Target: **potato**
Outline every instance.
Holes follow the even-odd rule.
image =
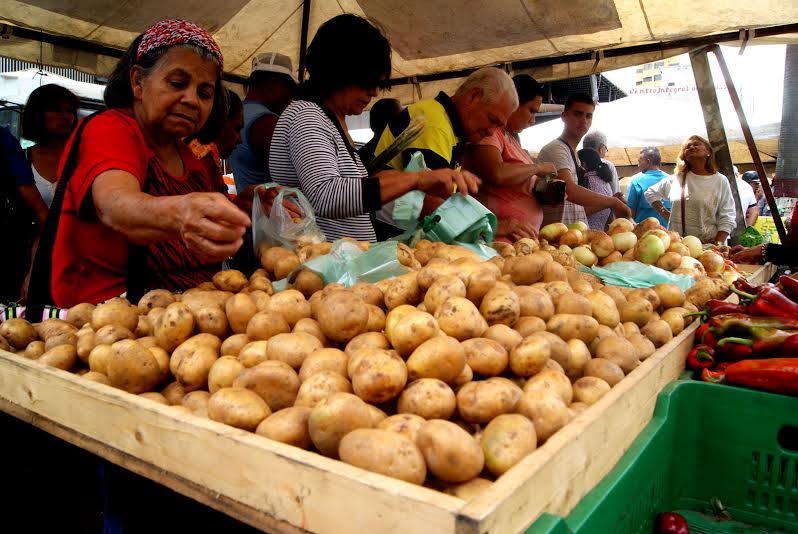
[[[653,312],[653,307],[650,301],[643,298],[630,298],[620,311],[622,322],[632,322],[641,327],[648,323]]]
[[[484,478],[475,478],[467,482],[460,484],[448,486],[444,489],[444,493],[454,496],[465,501],[469,501],[477,496],[492,486],[493,482]]]
[[[458,387],[473,380],[473,371],[467,363],[458,377],[454,379],[451,384],[452,387]]]
[[[395,353],[384,351],[362,358],[355,368],[351,380],[353,392],[359,397],[370,404],[378,404],[389,401],[400,394],[406,385],[408,378],[408,369],[403,360]]]
[[[578,402],[588,405],[593,405],[605,395],[611,388],[609,384],[600,378],[592,376],[585,376],[576,381],[573,385],[574,399]]]
[[[90,370],[107,375],[107,363],[112,351],[111,346],[109,345],[96,345],[91,351],[89,355],[88,362]]]
[[[149,335],[154,337],[156,328],[159,323],[162,319],[165,314],[166,310],[165,308],[154,308],[148,312],[147,317],[149,321],[152,331],[153,332]],[[138,324],[137,327],[138,330]]]
[[[271,296],[267,304],[266,310],[280,314],[287,322],[291,329],[300,319],[311,317],[311,309],[310,304],[300,292],[292,289],[288,289]]]
[[[257,434],[282,443],[308,450],[312,444],[308,430],[308,421],[310,412],[310,408],[306,407],[297,406],[295,407],[289,407],[275,412],[265,418],[258,426],[255,431]]]
[[[81,376],[84,378],[84,379],[103,384],[107,385],[111,385],[109,380],[107,376],[101,373],[90,371]]]
[[[512,350],[509,356],[509,361],[510,367],[515,374],[519,376],[526,377],[532,376],[541,371],[549,358],[551,354],[551,347],[549,341],[542,337],[533,334],[527,337],[517,346]]]
[[[121,326],[108,324],[102,327],[94,333],[94,345],[105,344],[110,345],[120,340],[127,339],[135,339],[133,332]]]
[[[427,291],[432,285],[437,278],[444,276],[450,275],[459,277],[457,267],[449,264],[449,262],[440,258],[435,258],[427,262],[418,272],[416,276],[416,283],[421,291]],[[419,255],[417,250],[416,255]]]
[[[519,312],[521,317],[530,317],[528,316],[538,317],[546,321],[555,313],[555,307],[551,297],[545,290],[526,286],[520,286],[512,289],[519,297],[519,302],[520,308]]]
[[[439,325],[433,316],[428,313],[414,310],[400,317],[395,323],[389,331],[386,319],[386,335],[391,344],[401,356],[405,356],[409,355],[428,340],[433,339],[439,335]],[[441,309],[445,308],[445,304]]]
[[[33,324],[34,329],[39,339],[48,342],[51,338],[58,337],[64,338],[70,334],[75,334],[78,330],[75,326],[68,322],[57,318],[51,318],[39,323]],[[51,346],[56,346],[60,344],[65,344],[60,342]]]
[[[449,336],[453,337],[460,341],[476,337],[480,337],[488,329],[488,324],[474,304],[466,298],[458,297],[453,297],[446,300],[438,309],[435,314],[435,318],[440,329]]]
[[[656,351],[654,344],[647,338],[641,334],[632,334],[626,339],[635,347],[637,355],[640,361],[644,361]]]
[[[346,378],[335,372],[327,371],[321,371],[312,375],[302,382],[299,388],[294,405],[312,408],[327,397],[339,392],[352,393],[352,388],[350,382]]]
[[[538,441],[542,444],[571,420],[571,414],[568,408],[559,395],[552,392],[533,390],[523,394],[516,406],[515,411],[531,420],[535,429]]]
[[[573,357],[568,343],[558,336],[550,332],[539,332],[532,334],[532,337],[545,339],[549,342],[550,348],[550,359],[556,361],[564,372],[572,367],[572,363],[571,361]]]
[[[384,293],[384,300],[386,308],[390,310],[400,305],[407,304],[415,306],[422,301],[422,294],[417,281],[417,272],[413,272],[400,276],[391,281]]]
[[[383,293],[376,285],[364,282],[360,282],[353,285],[350,289],[353,294],[368,304],[380,308],[384,305],[384,297]]]
[[[305,358],[311,353],[319,349],[323,348],[321,342],[316,338],[309,334],[299,332],[295,333],[278,334],[270,338],[268,341],[266,353],[269,360],[275,360],[284,362],[298,370],[301,366]]]
[[[592,357],[591,352],[586,344],[582,341],[578,339],[572,339],[567,342],[570,353],[570,358],[566,361],[566,365],[563,366],[566,376],[572,381],[577,379],[583,375],[583,370],[584,366]]]
[[[608,383],[611,387],[615,385],[624,378],[624,373],[620,366],[613,362],[602,358],[593,358],[585,365],[584,376],[590,376],[599,378]]]
[[[547,323],[547,331],[553,333],[566,341],[573,339],[581,339],[584,343],[589,343],[597,336],[599,323],[592,316],[569,314],[561,314],[557,313]]]
[[[155,335],[158,346],[169,352],[171,352],[192,335],[194,328],[194,318],[188,306],[182,302],[174,302],[167,307],[161,318],[155,325]],[[99,328],[95,326],[95,331]]]
[[[284,317],[279,313],[274,311],[266,310],[254,314],[247,325],[246,330],[246,334],[250,340],[267,340],[279,334],[286,334],[291,332],[291,327]]]
[[[188,306],[193,314],[204,308],[209,307],[219,307],[224,308],[227,300],[233,296],[231,292],[216,290],[211,283],[211,288],[201,289],[199,285],[194,289],[189,290],[183,293],[180,297],[180,301]]]
[[[170,404],[166,398],[162,394],[155,392],[146,392],[138,394],[139,397],[144,398],[163,405],[169,406]],[[102,376],[101,374],[97,376]]]
[[[275,263],[273,269],[275,279],[281,280],[289,276],[293,271],[299,267],[301,263],[295,254],[291,254],[278,259]]]
[[[218,358],[220,345],[218,339],[208,334],[199,334],[186,341],[176,348],[172,354],[170,362],[170,370],[175,377],[184,387],[187,392],[206,388],[210,369]]]
[[[555,307],[556,311],[556,314],[571,314],[592,316],[592,302],[585,296],[575,292],[563,294],[558,300]]]
[[[26,358],[35,360],[39,358],[46,352],[45,347],[45,342],[36,340],[29,343],[25,349],[23,354]],[[88,355],[84,361],[87,363]]]
[[[238,357],[242,348],[251,342],[251,341],[246,334],[234,334],[223,340],[220,349],[220,355]]]
[[[482,263],[484,267],[473,272],[469,275],[466,287],[466,297],[476,305],[478,306],[484,297],[495,285],[500,273],[497,268],[496,270],[486,267],[493,264]]]
[[[223,388],[232,386],[235,379],[240,373],[246,369],[242,363],[235,356],[223,356],[214,362],[210,369],[208,377],[208,387],[211,394]]]
[[[9,351],[15,350],[10,347],[10,346],[5,338],[1,335],[0,336],[0,350]]]
[[[244,388],[229,387],[221,389],[210,396],[207,408],[209,418],[216,421],[249,431],[254,431],[263,420],[271,414],[271,410],[265,401],[255,393]]]
[[[67,371],[69,371],[74,367],[78,360],[75,346],[66,344],[57,346],[47,351],[40,356],[37,361],[43,364]]]
[[[522,394],[522,390],[517,386],[508,380],[499,378],[493,378],[483,381],[472,381],[462,386],[456,394],[458,414],[467,422],[483,424],[487,423],[499,415],[512,412]]]
[[[436,378],[447,383],[454,381],[460,374],[466,364],[466,356],[465,349],[455,338],[447,336],[437,336],[424,342],[415,349],[407,360],[408,377],[411,381],[420,378]]]
[[[298,375],[301,382],[303,382],[312,375],[324,371],[329,371],[337,373],[344,377],[348,377],[347,371],[348,355],[339,349],[329,348],[323,348],[315,351],[308,355],[303,362]]]
[[[345,347],[344,352],[349,355],[358,350],[364,348],[377,348],[387,350],[391,348],[390,343],[385,335],[379,332],[365,332],[358,335],[349,342]]]
[[[163,289],[155,289],[146,293],[140,298],[137,307],[141,315],[146,315],[154,308],[165,308],[176,300],[170,291]]]
[[[239,360],[245,367],[250,368],[268,360],[267,352],[268,342],[269,341],[261,340],[250,342],[242,347],[239,352],[238,357]]]
[[[267,297],[275,293],[271,282],[266,275],[256,276],[253,274],[249,280],[249,285],[247,289],[250,290],[250,296],[256,292],[263,292]]]
[[[210,397],[209,391],[199,390],[185,394],[181,400],[180,404],[190,410],[192,414],[202,417],[208,418],[208,404]]]
[[[321,453],[329,457],[338,458],[340,442],[346,434],[359,428],[372,428],[372,416],[367,404],[354,394],[339,392],[332,395],[322,400],[312,408],[308,421],[308,427],[312,442]]]
[[[160,372],[158,380],[159,385],[169,377],[170,371],[170,356],[166,351],[161,348],[156,346],[146,347],[139,341],[139,345],[147,349],[154,356],[159,367]]]
[[[510,275],[512,282],[518,285],[529,285],[542,279],[545,267],[552,259],[550,255],[540,252],[534,252],[529,255],[516,257],[509,266],[505,262],[505,273]]]
[[[331,292],[326,296],[322,297],[318,305],[317,320],[325,336],[332,341],[340,343],[347,343],[360,333],[365,332],[369,318],[369,310],[366,304],[351,292],[339,290]]]
[[[134,394],[141,393],[152,390],[158,382],[162,376],[161,369],[155,356],[147,349],[138,344],[135,340],[124,339],[116,342],[111,347],[111,351],[106,364],[107,375],[111,385],[118,388]]]
[[[433,314],[444,301],[451,297],[466,297],[466,286],[458,276],[452,275],[445,275],[437,278],[432,284],[426,292],[423,301],[428,313]]]
[[[67,332],[63,332],[51,335],[48,336],[45,341],[45,349],[46,351],[61,345],[71,345],[77,348],[77,337],[76,332],[72,331]]]
[[[524,383],[523,392],[526,393],[532,391],[542,391],[557,394],[567,406],[572,402],[573,396],[571,381],[564,373],[548,369],[545,369],[532,377]]]
[[[232,386],[245,388],[253,391],[266,401],[270,408],[276,411],[294,405],[300,388],[300,383],[297,373],[285,362],[269,360],[241,372],[234,378]]]
[[[537,332],[546,331],[546,321],[539,317],[531,316],[526,317],[520,317],[519,319],[513,327],[522,337],[522,339]]]
[[[324,280],[319,274],[307,268],[303,268],[298,273],[292,285],[298,291],[306,298],[310,298],[311,295],[317,291],[321,290],[324,286]]]
[[[103,325],[112,324],[122,326],[131,331],[135,330],[138,322],[138,309],[120,301],[113,301],[97,305],[92,313],[92,328],[97,332]]]
[[[95,304],[85,303],[80,303],[68,309],[66,321],[81,329],[85,324],[90,323],[92,314],[95,308]]]
[[[182,405],[182,399],[186,396],[186,392],[182,385],[179,382],[175,381],[167,385],[161,392],[161,393],[167,400],[171,405]]]
[[[246,332],[248,324],[252,318],[258,311],[258,307],[251,297],[244,294],[236,294],[229,298],[225,304],[225,312],[230,329],[237,334],[241,334]]]
[[[262,265],[270,274],[274,274],[274,269],[277,262],[282,258],[287,257],[296,256],[293,252],[283,247],[276,246],[278,247],[266,247],[258,250],[258,255]]]
[[[682,307],[674,307],[665,310],[661,315],[661,320],[667,323],[673,336],[679,335],[685,328],[686,324],[684,316],[688,311]]]
[[[545,284],[545,289],[550,296],[555,307],[560,298],[564,295],[573,293],[573,290],[568,282],[558,281],[550,282]]]
[[[658,296],[662,307],[667,309],[668,308],[678,307],[683,305],[685,301],[685,294],[679,287],[673,284],[662,283],[654,286],[653,289]]]
[[[329,342],[323,332],[318,322],[311,318],[301,318],[294,326],[292,330],[293,333],[305,333],[317,338],[321,342],[322,346],[326,346]]]
[[[425,422],[425,418],[412,413],[399,413],[399,414],[385,418],[377,424],[376,428],[393,432],[403,435],[415,442],[418,431]],[[455,396],[452,392],[452,398]]]
[[[418,431],[416,443],[423,455],[430,472],[442,481],[458,483],[473,479],[482,471],[484,464],[484,455],[481,448],[475,439],[464,430],[452,422],[436,419],[425,423]]]
[[[520,301],[518,295],[511,290],[505,288],[497,283],[484,297],[481,302],[479,310],[489,325],[500,324],[511,326],[517,321],[520,316]]]
[[[523,415],[517,414],[503,414],[498,416],[489,423],[484,430],[481,441],[481,446],[485,459],[485,468],[495,476],[500,476],[536,449],[537,445],[537,437],[533,423]]]
[[[553,262],[548,262],[544,268],[543,275],[543,282],[562,281],[567,281],[567,277],[565,268],[559,263],[555,261],[551,261]]]
[[[622,325],[623,331],[623,335],[628,339],[630,336],[635,334],[640,335],[640,329],[636,323],[630,322],[624,322]]]
[[[8,343],[12,347],[18,350],[22,350],[30,343],[38,339],[38,337],[33,325],[24,319],[14,318],[0,322],[0,334]]]
[[[585,296],[592,306],[592,316],[598,321],[600,325],[604,325],[614,329],[620,322],[620,314],[614,300],[607,294],[601,291],[593,291]]]
[[[441,380],[432,378],[423,378],[411,382],[400,395],[397,404],[397,413],[402,414],[413,414],[425,419],[450,419],[457,405],[455,395],[451,388]]]
[[[386,323],[386,316],[383,310],[375,305],[367,304],[369,315],[366,330],[368,332],[380,332],[384,330]]]
[[[498,342],[505,350],[508,353],[523,340],[523,336],[518,331],[503,324],[497,324],[489,327],[483,334],[484,338]]]
[[[499,342],[484,338],[475,338],[461,342],[461,346],[465,351],[466,357],[466,361],[472,370],[477,373],[484,376],[496,376],[501,374],[506,368],[509,362],[509,356],[507,351]]]
[[[589,408],[589,405],[581,402],[574,402],[569,407],[570,412],[574,418],[576,417]]]
[[[273,288],[269,287],[269,291],[259,290],[255,290],[251,291],[248,295],[251,300],[252,300],[256,307],[256,311],[263,311],[267,309],[268,304],[270,297],[274,292]]]
[[[424,457],[414,442],[401,434],[374,428],[360,428],[346,434],[340,442],[339,449],[340,459],[345,462],[367,470],[419,485],[423,483],[426,477],[426,466]]]
[[[226,337],[229,330],[229,326],[227,316],[225,312],[221,307],[215,306],[209,306],[193,312],[195,319],[196,325],[198,332],[211,334],[221,338]]]
[[[640,363],[637,351],[634,345],[629,341],[620,337],[610,337],[601,341],[597,348],[596,357],[605,359],[618,365],[627,374],[637,367]]]
[[[669,342],[673,337],[669,323],[660,319],[651,321],[641,328],[641,333],[652,342],[655,348],[659,348]]]

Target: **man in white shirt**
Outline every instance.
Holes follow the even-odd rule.
[[[543,225],[558,222],[569,224],[579,221],[587,223],[584,206],[612,209],[616,217],[631,217],[631,209],[618,197],[598,194],[578,184],[578,179],[583,171],[576,155],[576,148],[591,126],[593,114],[596,105],[591,96],[585,93],[576,93],[567,98],[561,118],[564,124],[563,132],[559,138],[552,141],[543,147],[538,154],[538,161],[553,163],[558,170],[558,177],[566,182],[566,199],[564,204],[552,205],[545,205],[543,209],[544,213]]]
[[[737,166],[733,166],[735,176],[741,204],[745,217],[746,226],[752,226],[755,224],[759,214],[756,195],[751,185],[743,179],[738,170]]]

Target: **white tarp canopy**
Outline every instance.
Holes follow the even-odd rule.
[[[592,52],[594,57],[574,58],[559,64],[531,68],[530,72],[541,80],[561,79],[647,62],[687,51],[685,47],[658,51],[656,46],[630,56],[603,55],[610,50],[638,45],[661,43],[798,22],[798,3],[793,0],[760,0],[752,3],[733,0],[583,0],[568,2],[557,0],[334,0],[315,0],[310,4],[308,40],[325,20],[344,12],[362,15],[381,26],[393,45],[393,78],[412,77],[498,64]],[[211,32],[222,48],[228,73],[247,77],[252,56],[265,51],[277,51],[290,55],[298,67],[303,10],[302,0],[139,0],[131,3],[114,0],[4,0],[0,22],[122,50],[139,34],[156,20],[172,17],[191,19]],[[71,66],[87,72],[107,75],[117,59],[62,44],[52,45],[13,36],[13,27],[10,38],[0,41],[0,55],[60,66]],[[456,79],[395,87],[392,94],[405,102],[434,95],[438,89],[451,90],[459,83]],[[796,40],[795,34],[779,36],[781,42]]]
[[[0,73],[0,99],[22,105],[26,103],[29,94],[38,87],[48,84],[57,84],[66,88],[80,98],[99,100],[103,99],[104,86],[95,84],[77,81],[57,74],[34,69],[28,69],[19,71]]]

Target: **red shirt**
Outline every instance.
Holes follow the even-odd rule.
[[[168,196],[199,192],[223,192],[225,188],[220,175],[211,173],[208,166],[196,158],[186,146],[178,142],[185,168],[183,176],[176,177],[168,174],[147,145],[136,121],[127,111],[109,110],[94,118],[84,129],[80,143],[78,164],[66,189],[54,247],[51,289],[55,304],[60,307],[70,307],[81,302],[98,303],[126,292],[128,241],[121,235],[98,221],[91,194],[91,187],[96,177],[109,170],[122,170],[134,175],[142,185],[142,191],[155,196]],[[210,279],[219,268],[219,264],[203,265],[179,239],[147,245],[147,287],[174,291],[187,289]],[[63,165],[72,143],[71,138],[64,151]]]

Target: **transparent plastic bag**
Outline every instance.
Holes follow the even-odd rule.
[[[252,209],[252,226],[253,244],[256,254],[260,245],[275,246],[282,246],[290,249],[294,249],[308,244],[321,243],[326,241],[325,235],[316,223],[314,211],[310,203],[299,189],[287,187],[280,189],[273,203],[271,214],[264,213],[258,192],[261,188],[268,189],[279,186],[277,184],[269,183],[258,186],[254,193]],[[300,209],[302,216],[295,219],[283,203],[286,199]]]
[[[647,265],[637,261],[632,262],[624,261],[611,263],[603,267],[592,267],[580,266],[581,271],[593,274],[601,279],[605,284],[623,287],[638,288],[652,287],[661,283],[668,283],[673,284],[685,291],[694,285],[695,281],[691,276],[675,274],[651,265]]]

